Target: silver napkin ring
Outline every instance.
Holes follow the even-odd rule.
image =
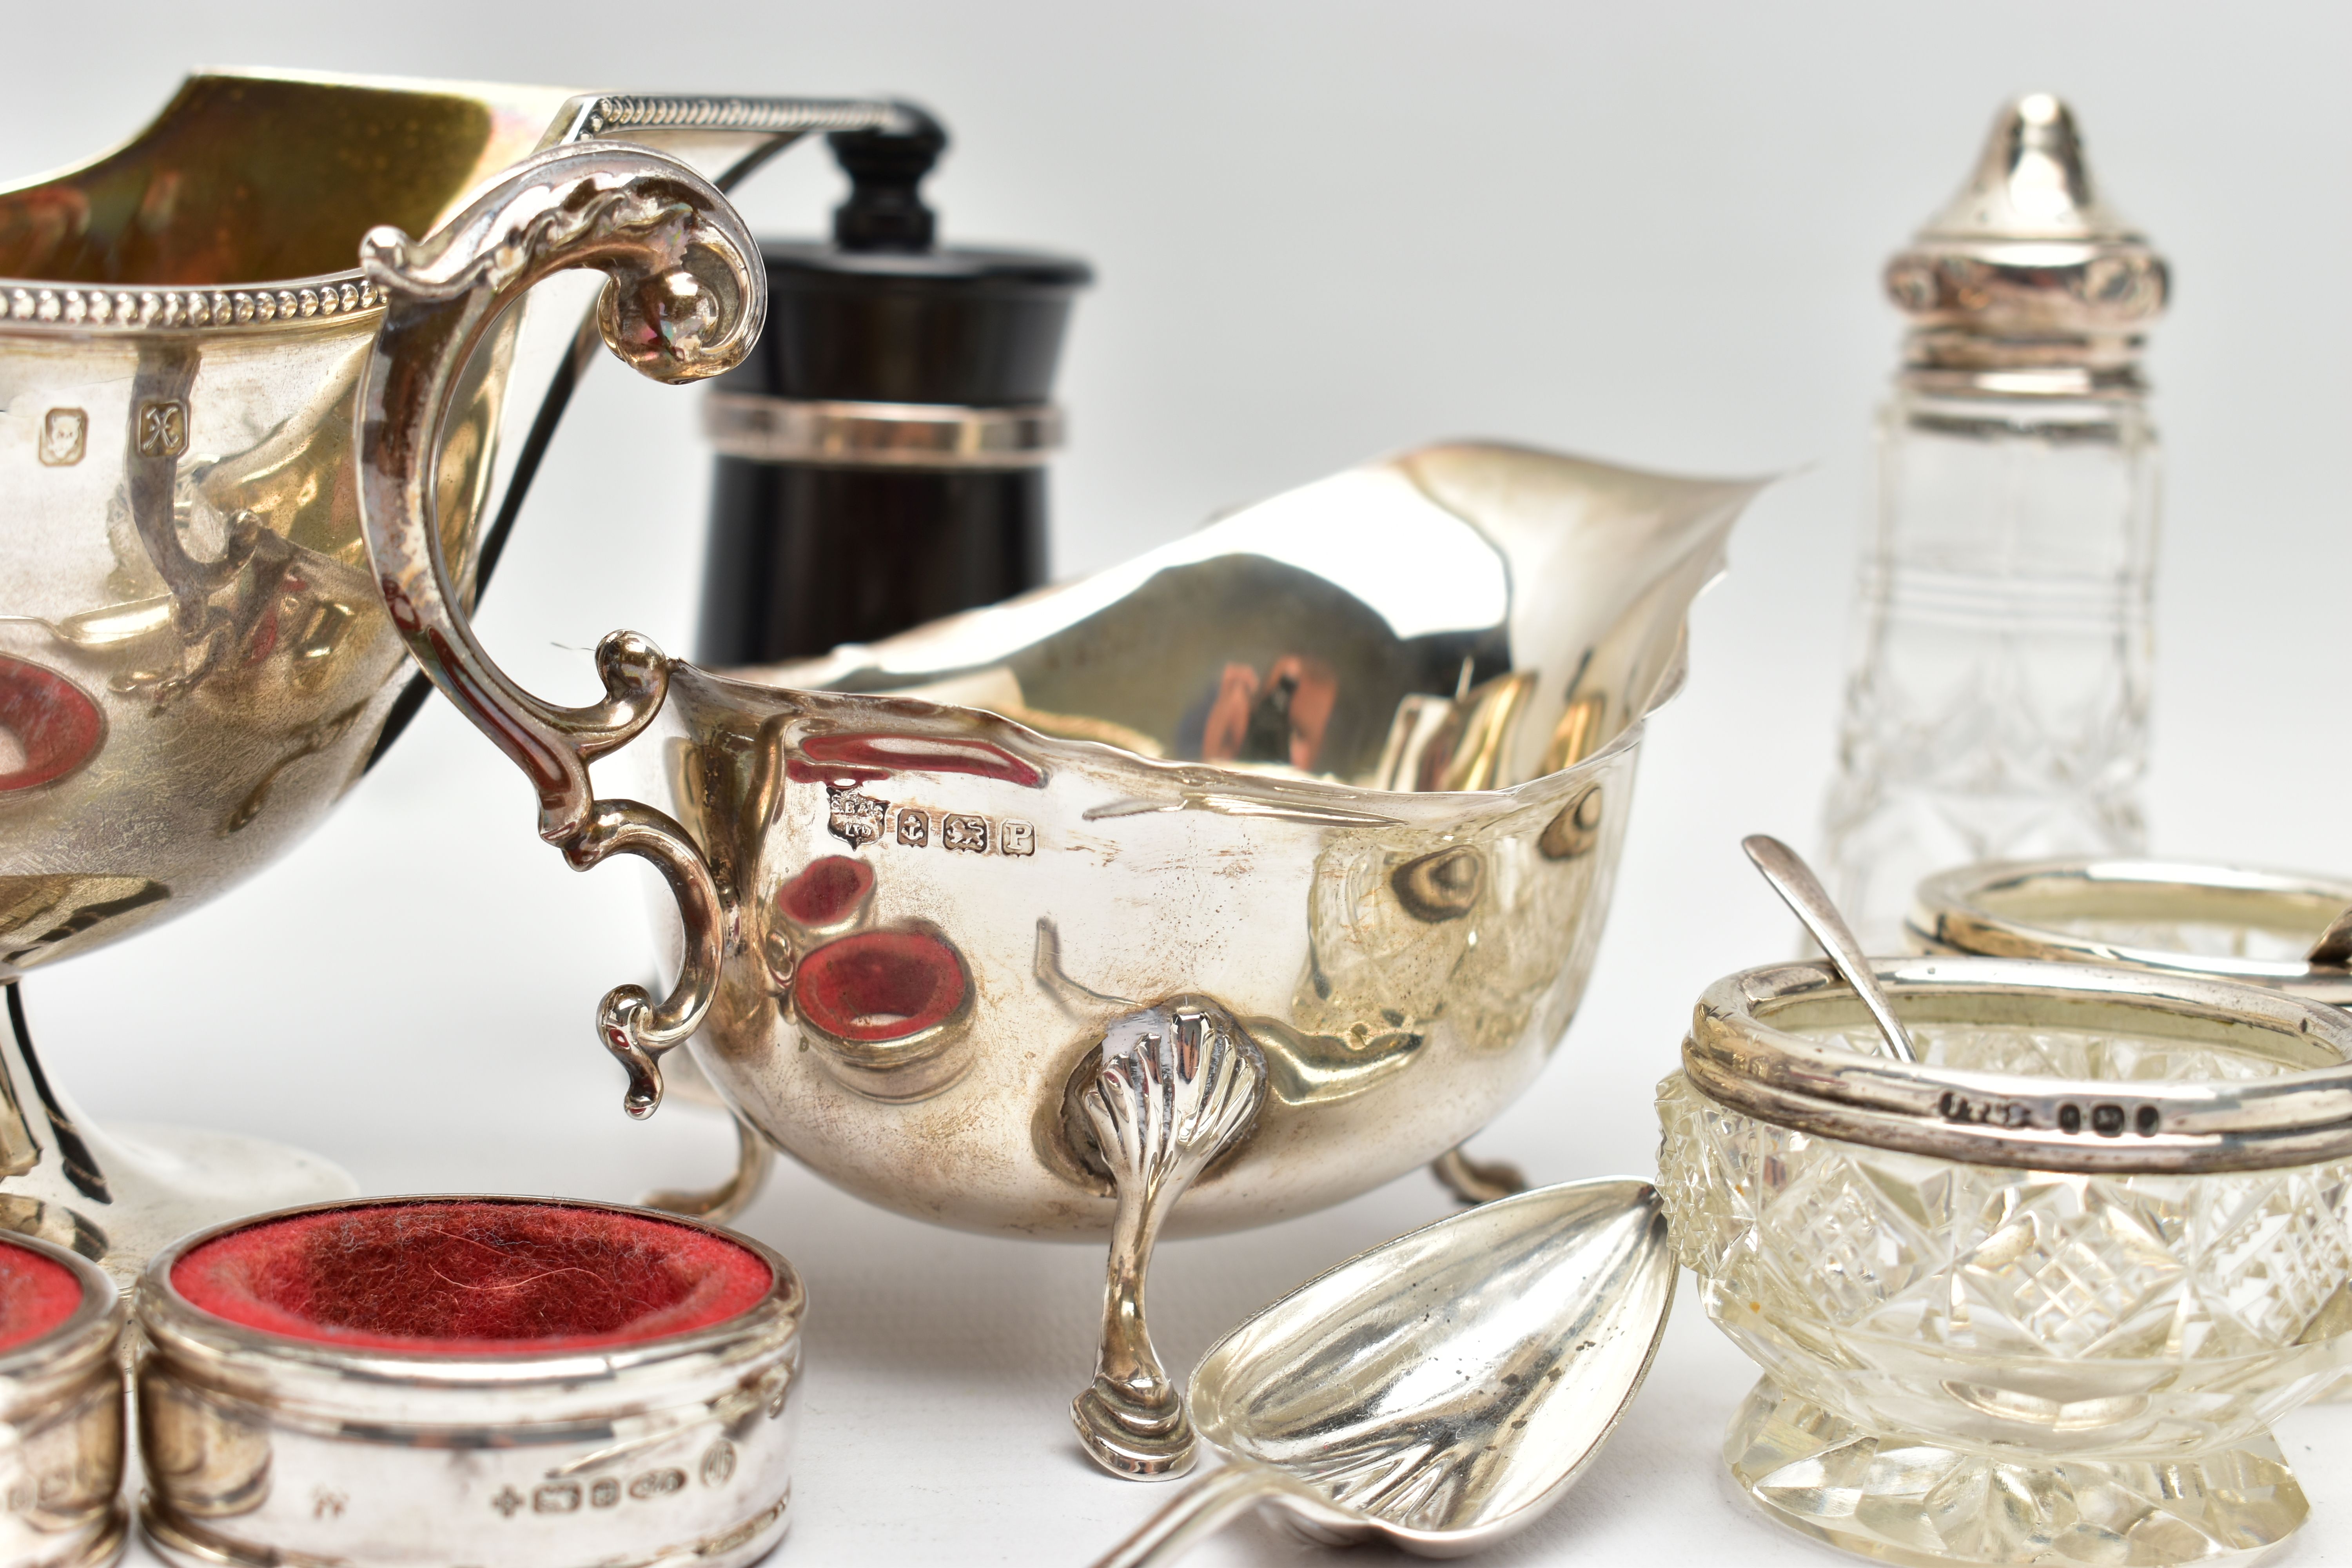
[[[121,1495],[124,1433],[121,1340],[126,1311],[112,1279],[93,1262],[46,1241],[9,1234],[0,1239],[0,1561],[12,1568],[99,1568],[120,1556],[128,1532]]]
[[[284,1211],[199,1233],[155,1256],[142,1280],[137,1317],[152,1348],[138,1374],[145,1534],[165,1559],[189,1568],[321,1563],[364,1568],[427,1563],[564,1568],[675,1562],[719,1568],[751,1563],[777,1545],[787,1525],[803,1292],[786,1260],[751,1239],[650,1211],[568,1200],[420,1197],[352,1201]]]

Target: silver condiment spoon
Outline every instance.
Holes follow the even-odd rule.
[[[2306,963],[2315,965],[2343,967],[2352,961],[2352,908],[2347,908],[2335,918],[2306,954]]]
[[[1377,1537],[1422,1556],[1458,1556],[1524,1527],[1561,1497],[1608,1436],[1642,1383],[1664,1329],[1676,1276],[1663,1205],[1649,1184],[1619,1177],[1549,1186],[1486,1204],[1360,1254],[1265,1308],[1215,1344],[1190,1380],[1189,1405],[1199,1436],[1229,1461],[1194,1482],[1096,1568],[1151,1568],[1170,1562],[1244,1510],[1271,1503],[1308,1538],[1337,1545]]]
[[[1788,845],[1768,835],[1751,835],[1742,840],[1743,850],[1822,948],[1830,962],[1860,997],[1877,1026],[1890,1055],[1905,1063],[1919,1060],[1909,1036],[1880,985],[1858,939],[1809,866]]]

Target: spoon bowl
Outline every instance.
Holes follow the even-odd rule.
[[[1334,1545],[1376,1538],[1424,1557],[1461,1556],[1527,1526],[1566,1493],[1637,1393],[1662,1336],[1674,1293],[1675,1268],[1662,1199],[1649,1184],[1622,1177],[1559,1184],[1497,1200],[1411,1233],[1349,1260],[1265,1308],[1216,1343],[1192,1377],[1189,1399],[1196,1429],[1229,1463],[1197,1481],[1097,1568],[1145,1568],[1168,1562],[1244,1510],[1272,1503],[1307,1537]]]

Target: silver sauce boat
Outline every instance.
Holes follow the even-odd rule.
[[[614,274],[606,299],[647,300],[648,340],[736,341],[736,312],[757,310],[756,268],[652,288],[670,261],[585,238],[551,242],[503,274],[483,269],[530,211],[528,189],[507,185],[456,226],[478,241],[411,263],[389,247],[370,271],[391,293],[362,420],[362,513],[379,585],[420,665],[534,783],[542,836],[583,868],[617,850],[653,860],[677,895],[678,978],[667,998],[620,986],[599,1010],[599,1035],[627,1069],[631,1113],[648,1114],[663,1093],[659,1057],[688,1037],[718,1091],[766,1139],[845,1189],[908,1215],[972,1229],[1112,1242],[1098,1373],[1076,1407],[1088,1452],[1121,1475],[1173,1475],[1192,1461],[1193,1433],[1144,1328],[1144,1272],[1156,1237],[1255,1226],[1338,1203],[1452,1151],[1523,1091],[1558,1046],[1589,976],[1622,845],[1643,721],[1682,680],[1686,606],[1719,569],[1724,538],[1755,485],[1665,479],[1517,447],[1454,444],[1406,453],[1277,497],[1109,573],[791,669],[719,674],[666,658],[635,634],[613,633],[597,650],[604,700],[561,710],[514,687],[473,639],[444,549],[431,477],[405,465],[463,402],[456,367],[533,278],[580,260]],[[597,795],[587,763],[628,748],[647,800]]]

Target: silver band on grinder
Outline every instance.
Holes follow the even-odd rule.
[[[704,430],[711,445],[722,455],[769,463],[813,463],[869,468],[1005,469],[1040,466],[1064,443],[1064,419],[1058,407],[1045,404],[1003,407],[791,399],[768,395],[712,392],[703,402]]]

